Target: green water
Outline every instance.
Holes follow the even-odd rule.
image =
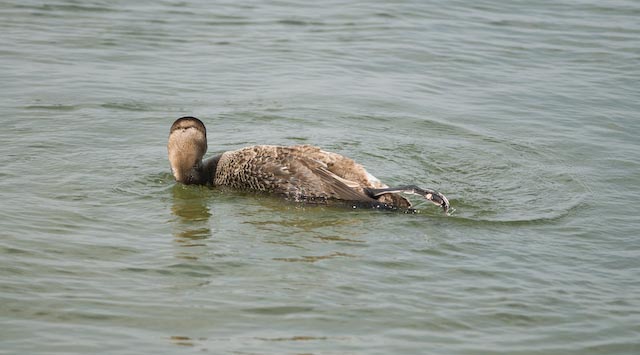
[[[640,173],[640,4],[636,1],[539,1],[275,2],[141,1],[26,1],[0,2],[0,302],[0,354],[166,354],[189,353],[244,354],[640,354],[640,253],[638,212]],[[456,212],[446,217],[437,207],[418,201],[419,215],[298,205],[252,193],[176,185],[169,172],[165,144],[172,121],[183,115],[197,115],[209,127],[209,154],[253,144],[311,144],[352,157],[389,185],[413,183],[445,192]]]

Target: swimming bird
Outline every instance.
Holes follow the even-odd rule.
[[[420,188],[414,185],[395,187],[389,187],[366,171],[364,167],[351,159],[310,145],[281,146],[269,145],[257,145],[225,152],[202,161],[207,149],[206,127],[203,122],[195,117],[186,116],[177,119],[171,126],[167,145],[168,155],[172,173],[176,181],[185,184],[195,184],[215,186],[227,186],[235,189],[261,191],[281,195],[293,201],[322,204],[327,204],[332,201],[349,203],[355,207],[359,206],[395,210],[412,210],[412,203],[399,193],[418,195],[443,208],[446,214],[450,206],[448,199],[436,190]]]

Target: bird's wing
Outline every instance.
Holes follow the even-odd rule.
[[[315,199],[334,199],[350,201],[375,202],[375,200],[366,194],[358,183],[343,178],[330,171],[324,163],[317,160],[299,156],[291,156],[285,155],[276,160],[269,161],[262,165],[265,172],[269,175],[273,176],[275,184],[281,192],[298,200]]]

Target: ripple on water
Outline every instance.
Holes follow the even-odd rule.
[[[121,194],[133,195],[142,197],[152,194],[165,192],[174,187],[174,180],[172,175],[167,172],[162,173],[146,175],[136,178],[120,182],[113,186],[114,192]]]
[[[576,176],[567,171],[565,163],[553,159],[552,154],[529,146],[492,142],[487,145],[480,145],[481,149],[473,151],[472,161],[467,161],[467,169],[457,172],[458,176],[465,177],[473,183],[455,191],[465,197],[456,201],[456,207],[459,211],[458,218],[464,218],[476,221],[507,222],[532,222],[558,219],[569,214],[581,205],[588,192],[587,186]]]
[[[438,189],[447,195],[455,211],[451,217],[460,221],[485,222],[525,223],[558,219],[568,215],[581,206],[590,189],[572,170],[571,163],[557,158],[554,152],[537,143],[516,142],[507,138],[496,137],[443,123],[428,121],[429,132],[445,132],[435,139],[440,141],[433,143],[439,147],[431,151],[434,145],[428,147],[423,144],[409,142],[387,153],[398,155],[399,159],[416,161],[412,174],[416,176],[425,176],[424,171],[417,171],[420,167],[431,173],[432,178],[437,180]],[[419,201],[417,208],[430,208],[426,202]]]

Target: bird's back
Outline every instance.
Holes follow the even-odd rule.
[[[366,188],[382,188],[387,187],[366,171],[363,166],[342,155],[325,151],[311,145],[284,146],[258,145],[224,153],[220,156],[213,181],[214,185],[228,186],[238,189],[248,189],[280,194],[297,201],[315,201],[340,200],[369,203],[387,203],[396,207],[409,208],[410,202],[398,194],[387,194],[375,199],[367,195]]]

